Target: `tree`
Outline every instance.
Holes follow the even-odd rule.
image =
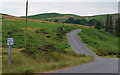
[[[89,23],[84,19],[83,18],[80,22],[81,25],[87,25]]]
[[[73,23],[74,22],[74,18],[72,17],[68,18],[64,23]]]
[[[113,33],[113,23],[112,14],[110,17],[109,23],[110,21],[109,25],[110,23],[109,28],[109,32],[112,33]]]
[[[120,17],[119,17],[116,22],[115,27],[115,32],[116,36],[118,36],[119,38],[120,34],[120,26],[119,28],[120,22]]]
[[[102,25],[101,26],[101,22],[97,21],[95,28],[100,29],[101,29]]]
[[[107,15],[106,21],[106,25],[105,30],[108,32],[113,33],[113,22],[112,15]]]
[[[80,24],[81,19],[80,21],[80,19],[76,19],[76,21],[75,19],[73,23],[76,24]]]
[[[105,31],[107,31],[108,33],[109,29],[109,16],[108,14],[106,18],[106,22]]]
[[[59,22],[59,19],[54,19],[56,20],[52,20],[55,22]]]
[[[94,19],[90,19],[92,20],[89,20],[88,24],[89,22],[89,26],[97,25],[96,24],[96,20]]]

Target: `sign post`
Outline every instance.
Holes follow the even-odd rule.
[[[11,64],[11,52],[12,46],[14,42],[14,39],[13,38],[9,38],[7,39],[8,51],[8,64]]]

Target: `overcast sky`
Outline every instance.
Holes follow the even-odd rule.
[[[73,1],[75,2],[70,2],[71,0],[67,1],[68,0],[64,0],[64,3],[63,0],[58,0],[62,2],[57,2],[57,0],[54,2],[55,1],[53,0],[50,1],[54,1],[52,2],[48,2],[49,1],[47,0],[28,0],[30,1],[29,4],[29,15],[33,15],[43,13],[55,13],[70,14],[74,14],[84,16],[89,16],[99,14],[106,14],[117,13],[118,11],[118,0],[109,0],[109,3],[108,0],[104,0],[104,2],[96,2],[95,0],[91,0],[91,2],[88,2],[88,0],[81,0],[81,2],[76,2],[79,0],[72,0]],[[1,2],[0,5],[1,6],[0,13],[11,14],[9,15],[20,16],[25,16],[25,0],[17,0],[22,2],[14,2],[16,0],[11,0],[12,2],[9,1],[8,3],[7,1],[9,0],[4,0],[4,2]],[[43,1],[47,1],[47,2],[41,2]],[[82,1],[87,1],[85,2]],[[101,1],[103,0],[99,0]],[[38,1],[40,2],[37,2]]]
[[[120,0],[28,0],[31,2],[118,2]],[[27,0],[0,0],[0,2],[25,2]]]

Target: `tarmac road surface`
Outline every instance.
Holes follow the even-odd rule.
[[[68,69],[60,70],[56,72],[53,73],[118,73],[118,60],[120,59],[116,59],[104,58],[98,56],[87,47],[80,39],[77,35],[78,33],[82,31],[82,29],[78,29],[76,30],[75,30],[67,34],[67,37],[70,44],[72,48],[75,52],[79,54],[83,54],[95,57],[95,61],[93,62],[82,65],[69,68]],[[120,69],[119,70],[120,72]]]

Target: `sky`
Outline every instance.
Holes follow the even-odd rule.
[[[28,0],[31,2],[118,2],[120,0]],[[27,0],[1,0],[0,2],[25,2]]]
[[[44,13],[54,13],[69,14],[74,14],[82,16],[90,16],[94,15],[107,14],[118,13],[118,0],[103,0],[105,1],[101,0],[96,1],[94,0],[80,0],[82,1],[78,0],[80,1],[76,0],[63,0],[65,1],[61,0],[57,1],[59,0],[54,1],[56,0],[51,0],[51,2],[47,0],[28,0],[30,1],[29,4],[29,14],[27,15],[32,15]],[[19,1],[11,0],[3,0],[5,1],[2,0],[1,4],[0,2],[0,13],[3,13],[15,16],[25,16],[25,0],[17,0]],[[75,1],[73,2],[70,1]],[[59,2],[60,1],[62,2]]]

